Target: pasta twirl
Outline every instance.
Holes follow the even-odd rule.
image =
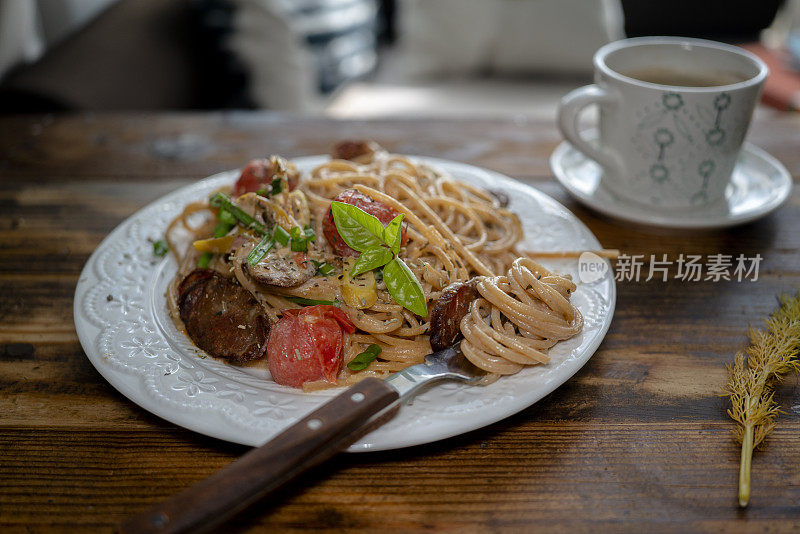
[[[477,297],[460,323],[464,356],[494,377],[517,372],[525,366],[549,362],[548,349],[558,342],[579,333],[584,322],[579,311],[569,300],[576,287],[569,278],[553,274],[517,249],[524,236],[518,217],[505,207],[501,196],[464,183],[406,157],[377,150],[349,161],[335,158],[304,175],[295,191],[278,194],[273,201],[294,225],[311,224],[318,239],[307,255],[316,262],[325,262],[338,268],[326,275],[319,274],[295,286],[277,287],[255,280],[234,254],[216,257],[208,267],[235,279],[254,296],[272,322],[277,321],[283,310],[299,308],[296,298],[338,302],[357,329],[355,333],[345,337],[343,352],[345,364],[373,343],[381,347],[380,356],[362,371],[350,371],[345,365],[337,381],[344,386],[368,376],[382,377],[422,361],[431,351],[429,318],[419,317],[393,300],[378,272],[375,278],[376,300],[367,306],[354,306],[342,296],[342,274],[349,264],[325,242],[323,222],[333,199],[352,188],[406,216],[408,241],[399,253],[419,281],[430,309],[448,285],[476,278]],[[195,202],[169,228],[187,227],[195,240],[209,235],[209,223],[191,224],[189,220],[200,209]],[[178,281],[195,265],[198,255],[191,250],[184,254],[169,300],[174,311]],[[230,232],[239,235],[247,231],[238,227]],[[322,384],[312,383],[304,386],[310,390]],[[177,252],[175,242],[170,239],[171,248]]]

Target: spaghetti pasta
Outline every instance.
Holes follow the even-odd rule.
[[[296,191],[279,193],[270,200],[257,202],[241,197],[237,202],[260,222],[292,226],[309,224],[318,238],[307,254],[314,262],[336,266],[332,273],[315,275],[296,284],[273,285],[257,278],[242,260],[242,249],[215,258],[208,267],[237,282],[253,295],[273,324],[284,310],[298,308],[297,298],[337,302],[357,330],[344,339],[343,355],[345,365],[372,344],[380,346],[380,355],[363,371],[352,371],[345,366],[337,378],[340,385],[352,384],[366,376],[382,377],[422,361],[431,351],[431,318],[416,315],[394,300],[379,275],[374,284],[375,299],[366,306],[345,297],[342,272],[350,266],[324,239],[323,222],[334,198],[352,188],[403,215],[407,225],[407,242],[397,256],[403,259],[419,282],[430,310],[447,286],[474,279],[479,296],[469,304],[469,311],[460,322],[463,355],[493,377],[517,372],[525,366],[549,362],[548,351],[556,342],[572,337],[582,330],[583,318],[569,298],[576,286],[569,278],[552,273],[517,248],[524,236],[519,218],[505,207],[501,196],[462,182],[409,158],[376,149],[348,160],[332,159],[302,176]],[[196,263],[197,254],[190,248],[181,252],[172,235],[168,237],[171,248],[179,257],[179,271],[167,297],[173,317],[177,320],[178,283]],[[169,226],[169,234],[180,228],[193,240],[209,236],[209,222],[192,226],[187,220],[203,210],[214,212],[210,205],[193,203]],[[239,239],[252,249],[255,237],[240,225],[229,232]],[[280,215],[277,222],[258,210],[265,202]],[[311,382],[303,386],[308,390],[327,385]]]

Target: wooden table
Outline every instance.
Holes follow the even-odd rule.
[[[106,383],[87,360],[77,339],[72,318],[73,294],[80,269],[98,243],[115,226],[146,203],[192,181],[269,153],[298,156],[325,152],[334,139],[370,136],[396,152],[437,156],[484,166],[511,175],[560,200],[587,224],[604,245],[631,254],[739,254],[763,256],[758,282],[621,282],[614,321],[606,339],[590,362],[571,380],[541,402],[500,423],[440,443],[381,453],[343,455],[285,491],[278,501],[261,503],[233,524],[241,531],[330,529],[336,531],[412,530],[469,531],[756,531],[787,532],[800,530],[800,397],[793,377],[777,395],[786,412],[764,450],[754,456],[752,505],[744,512],[735,506],[739,449],[731,438],[725,399],[718,396],[726,378],[725,365],[746,342],[745,330],[775,307],[775,295],[800,288],[800,193],[773,215],[750,225],[720,232],[654,232],[603,219],[571,200],[553,178],[547,160],[560,138],[553,124],[524,120],[395,120],[351,122],[269,114],[211,114],[34,116],[0,119],[0,446],[0,531],[54,531],[76,527],[109,531],[118,521],[218,470],[247,449],[180,429],[138,408]],[[785,163],[795,177],[800,175],[800,123],[795,115],[755,124],[749,138]]]

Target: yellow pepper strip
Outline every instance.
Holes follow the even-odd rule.
[[[345,263],[342,279],[340,281],[340,288],[342,293],[342,297],[345,303],[357,309],[363,309],[371,307],[377,300],[376,283],[373,271],[369,271],[360,275],[354,279],[350,277],[350,271],[354,262],[354,258],[348,258]]]
[[[235,237],[234,235],[216,238],[212,238],[199,240],[193,242],[193,247],[200,252],[207,252],[217,254],[222,254],[228,252],[232,245]]]

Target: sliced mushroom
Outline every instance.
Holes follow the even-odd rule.
[[[249,192],[235,199],[236,205],[259,222],[271,229],[279,221],[277,215],[274,202],[255,193]]]
[[[271,249],[256,265],[251,265],[245,260],[256,244],[252,239],[246,242],[238,248],[234,256],[234,262],[240,265],[244,274],[263,284],[280,287],[293,287],[304,283],[314,276],[316,271],[306,252],[292,252],[288,246]]]

